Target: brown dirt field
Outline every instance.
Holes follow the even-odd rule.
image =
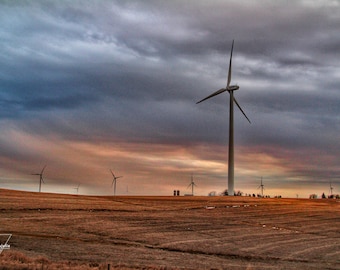
[[[81,196],[13,191],[0,189],[0,233],[12,233],[11,250],[5,250],[0,256],[0,269],[107,269],[108,262],[115,269],[340,269],[340,200],[278,199],[264,199],[245,197],[128,197]]]

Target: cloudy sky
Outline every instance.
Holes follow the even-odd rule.
[[[340,1],[196,1],[0,1],[0,187],[33,191],[38,191],[38,177],[30,174],[40,172],[45,164],[43,192],[76,193],[75,187],[80,183],[79,194],[112,194],[110,169],[123,177],[117,181],[117,194],[142,195],[172,195],[174,188],[190,194],[190,179],[193,172],[197,195],[206,195],[211,191],[220,192],[227,188],[228,132],[229,96],[227,92],[199,104],[195,102],[226,85],[231,44],[234,38],[232,83],[241,86],[234,94],[252,123],[248,122],[235,106],[235,189],[248,193],[258,193],[262,176],[266,194],[305,197],[312,193],[328,193],[331,181],[335,192],[340,194],[340,31]]]

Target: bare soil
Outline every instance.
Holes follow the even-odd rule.
[[[0,233],[12,233],[11,250],[4,250],[0,257],[0,269],[108,269],[108,265],[116,269],[340,269],[340,200],[322,199],[313,200],[305,199],[267,199],[244,197],[125,197],[84,196],[23,192],[0,189]]]

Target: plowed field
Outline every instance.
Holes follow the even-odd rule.
[[[109,263],[112,268],[129,269],[340,269],[340,200],[322,199],[313,200],[305,199],[266,199],[241,197],[105,197],[50,194],[0,190],[0,233],[13,233],[10,243],[12,250],[4,250],[0,257],[0,269],[19,269],[20,264],[27,269],[36,269],[29,266],[38,264],[33,258],[40,258],[41,266],[45,263],[46,269],[54,269],[52,263],[67,263],[71,269],[85,265],[94,269],[107,269]],[[28,261],[10,262],[14,252],[31,259]]]

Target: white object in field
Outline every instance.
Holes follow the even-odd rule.
[[[12,235],[13,234],[0,234],[0,237],[4,236],[8,238],[7,239],[4,244],[0,243],[0,255],[4,249],[10,249],[10,245],[8,243]]]

